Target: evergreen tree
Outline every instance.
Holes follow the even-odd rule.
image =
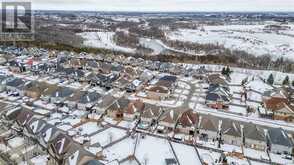
[[[267,80],[267,83],[271,85],[273,85],[274,81],[273,73],[272,75],[271,73]]]
[[[229,76],[231,71],[229,67],[227,65],[226,70],[226,75]]]
[[[229,78],[230,76],[233,71],[229,68],[231,67],[227,66],[226,70],[226,74]]]
[[[294,79],[292,82],[292,86],[294,87]]]
[[[226,75],[227,71],[226,73],[226,68],[224,66],[221,73],[223,74],[221,75]]]
[[[289,76],[286,76],[283,82],[283,85],[285,85],[289,86],[290,84],[289,80]]]
[[[248,77],[244,79],[243,79],[241,83],[242,86],[246,84],[248,81]]]

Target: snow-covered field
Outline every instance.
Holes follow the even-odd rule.
[[[114,50],[131,53],[135,53],[135,49],[128,48],[119,46],[114,42],[114,37],[115,33],[113,32],[84,32],[76,34],[80,36],[84,39],[84,45],[90,47],[98,48],[102,48]]]
[[[201,164],[200,158],[198,156],[196,151],[193,147],[184,145],[177,143],[172,143],[174,149],[176,153],[179,160],[180,164],[187,165]]]
[[[117,140],[118,140],[126,135],[126,131],[116,128],[111,127],[113,128],[109,128],[95,135],[90,137],[91,145],[94,144],[99,143],[103,146],[105,146],[112,142],[116,141]]]
[[[80,134],[83,135],[89,135],[98,131],[102,129],[100,126],[98,126],[96,122],[88,122],[74,129],[77,131],[80,131]]]
[[[103,154],[106,158],[109,161],[118,160],[120,161],[124,159],[133,154],[136,141],[137,140],[130,138],[128,138],[124,140],[111,146],[112,147],[106,148],[107,149],[103,150]]]
[[[194,42],[205,44],[211,43],[224,45],[227,49],[228,48],[235,50],[242,50],[255,55],[260,55],[269,54],[275,57],[280,57],[282,56],[294,60],[294,35],[293,37],[294,29],[294,25],[290,25],[292,29],[283,31],[279,34],[275,33],[267,33],[263,31],[264,25],[225,25],[223,26],[204,26],[203,29],[201,28],[195,30],[187,29],[180,29],[177,31],[167,33],[167,35],[170,40],[174,40]]]
[[[152,165],[164,165],[165,163],[165,159],[175,159],[171,149],[169,145],[167,140],[163,139],[156,138],[151,136],[147,136],[143,139],[140,139],[138,142],[135,155],[137,157],[141,164],[147,164],[145,163]]]

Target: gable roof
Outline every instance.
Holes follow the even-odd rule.
[[[121,111],[123,112],[126,107],[127,109],[127,107],[130,102],[129,100],[123,97],[119,99],[114,101],[108,108],[109,111]]]
[[[7,79],[6,86],[8,86],[12,87],[21,88],[25,85],[25,81],[23,79],[17,78],[9,78],[11,79]]]
[[[138,100],[133,100],[135,101],[131,101],[128,105],[124,112],[128,114],[132,114],[137,113],[137,112],[141,114],[143,112],[145,105],[142,101]]]
[[[208,130],[216,132],[218,132],[219,128],[219,119],[213,116],[209,115],[201,115],[199,124],[199,128],[201,129]]]
[[[240,124],[239,122],[226,119],[222,119],[221,130],[221,131],[223,135],[227,135],[237,137],[241,137],[241,129]]]
[[[161,116],[160,121],[169,123],[173,124],[177,124],[176,123],[181,114],[181,109],[172,109],[167,111],[162,115],[162,118]]]
[[[224,86],[228,86],[229,85],[226,79],[225,79],[219,74],[211,74],[209,75],[208,76],[208,80],[210,84],[220,84]]]
[[[179,124],[184,127],[190,127],[197,126],[197,125],[199,121],[199,116],[196,112],[192,112],[194,111],[190,109],[188,110],[183,113],[182,114],[179,118],[178,120],[178,124]]]
[[[217,102],[215,101],[229,102],[230,100],[226,95],[222,95],[215,93],[208,93],[206,96],[206,100],[210,101],[214,101]]]
[[[66,161],[68,165],[83,165],[90,161],[95,159],[95,156],[91,153],[83,149],[78,148],[80,147],[74,146],[76,147],[71,147],[71,150],[75,150],[68,158]]]
[[[163,108],[150,104],[145,104],[144,110],[141,116],[143,118],[158,118],[163,110],[161,109]]]
[[[70,88],[66,87],[60,87],[56,89],[51,95],[53,97],[62,97],[60,98],[68,97],[72,94],[73,94],[74,91]]]
[[[22,109],[18,115],[17,114],[16,120],[19,124],[24,126],[25,125],[33,118],[34,114],[32,111],[26,109]]]
[[[50,144],[50,148],[51,146],[55,154],[59,155],[63,155],[63,154],[67,153],[67,152],[70,148],[70,147],[73,143],[71,139],[69,137],[62,133],[60,133],[56,138],[55,137],[51,143]]]
[[[265,141],[265,133],[263,128],[259,127],[254,124],[250,123],[250,124],[245,123],[247,124],[242,124],[243,126],[243,131],[245,139],[246,140],[247,138],[250,139],[261,141]]]
[[[264,105],[266,109],[273,111],[278,111],[284,108],[289,108],[287,109],[293,113],[294,113],[294,110],[289,103],[288,99],[284,98],[272,97],[266,100],[264,100]]]
[[[292,147],[293,145],[292,141],[291,140],[288,136],[286,132],[283,129],[279,128],[269,128],[267,132],[267,137],[269,140],[271,144],[275,144],[284,146],[288,147]]]

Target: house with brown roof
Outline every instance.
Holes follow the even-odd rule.
[[[50,102],[51,94],[52,96],[53,92],[55,92],[59,87],[56,85],[48,85],[44,91],[42,93],[40,98],[44,101],[49,102]]]
[[[284,120],[290,122],[292,122],[294,119],[294,106],[292,105],[291,104],[288,98],[282,97],[278,97],[277,95],[266,98],[266,96],[263,100],[263,104],[267,114],[272,114],[273,119],[278,120]]]
[[[132,100],[134,101],[130,101],[126,108],[122,109],[124,110],[123,113],[123,119],[129,121],[133,121],[135,119],[139,118],[143,112],[144,110],[145,104],[140,100]]]
[[[146,93],[148,98],[156,100],[163,100],[169,97],[175,88],[176,84],[177,86],[176,80],[177,82],[177,77],[173,76],[172,76],[167,75],[160,78],[159,79],[156,83],[146,88]]]
[[[55,137],[49,144],[48,147],[48,151],[50,154],[50,155],[54,157],[54,159],[58,161],[59,163],[64,164],[66,160],[71,154],[75,152],[76,148],[75,144],[74,143],[71,139],[71,138],[66,135],[62,133],[61,133]]]
[[[163,100],[169,97],[170,93],[169,89],[163,86],[150,86],[152,87],[148,87],[146,91],[147,97],[148,98],[154,100]]]
[[[33,118],[34,114],[31,110],[25,109],[23,108],[17,116],[16,118],[16,122],[19,124],[17,125],[24,126],[29,123],[32,118]]]
[[[178,120],[176,127],[176,131],[178,131],[182,133],[188,134],[193,136],[195,133],[199,120],[199,115],[191,109],[189,109],[182,113]]]
[[[223,76],[220,74],[211,74],[207,76],[208,83],[211,84],[219,84],[223,86],[227,86],[229,85],[227,79]]]
[[[133,79],[138,78],[140,74],[138,70],[136,68],[132,67],[126,66],[123,70],[121,74],[125,75],[129,75],[131,79]]]
[[[44,90],[46,90],[49,86],[50,85],[44,82],[40,82],[34,81],[32,82],[28,83],[30,84],[25,85],[24,90],[24,95],[31,98],[36,99],[40,98]]]

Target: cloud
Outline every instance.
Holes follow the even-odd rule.
[[[244,0],[33,0],[33,8],[38,9],[49,9],[62,10],[83,10],[106,11],[294,11],[294,5],[293,0],[250,0],[252,1]]]

